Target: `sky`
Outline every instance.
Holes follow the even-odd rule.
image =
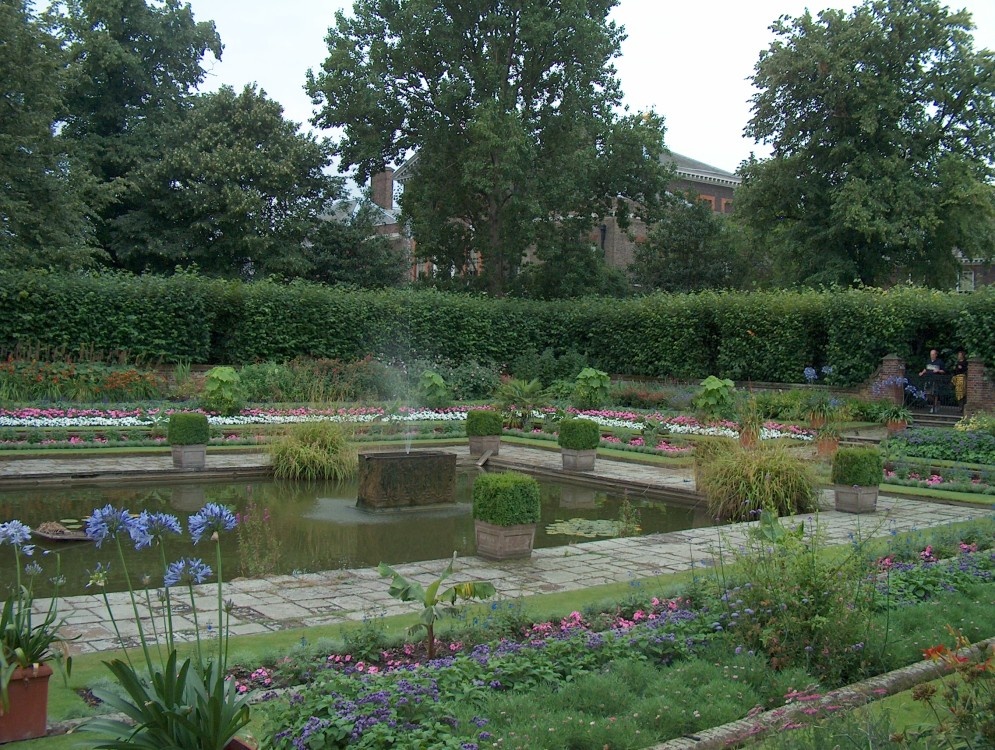
[[[750,98],[754,92],[749,79],[759,55],[775,38],[768,27],[781,15],[799,16],[808,8],[814,14],[827,7],[851,10],[855,4],[830,0],[714,0],[704,3],[669,0],[620,0],[611,17],[628,31],[616,64],[626,106],[637,112],[651,107],[666,118],[666,146],[675,152],[733,172],[753,151],[760,157],[768,155],[768,148],[743,136],[743,130],[750,117]],[[214,20],[225,48],[221,60],[205,59],[208,77],[201,90],[211,90],[225,84],[241,89],[245,84],[256,83],[284,107],[286,117],[308,128],[314,109],[303,89],[307,69],[319,69],[328,52],[323,39],[338,9],[351,13],[352,0],[189,0],[196,20]],[[975,49],[995,49],[995,3],[991,0],[960,0],[949,7],[971,11],[975,25]]]

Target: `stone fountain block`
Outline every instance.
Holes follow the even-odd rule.
[[[388,452],[360,453],[359,458],[359,488],[357,505],[362,508],[377,510],[408,508],[456,503],[456,455],[439,451],[417,451],[413,452]]]

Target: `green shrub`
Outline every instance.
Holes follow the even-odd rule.
[[[482,474],[475,479],[473,489],[473,518],[479,520],[501,526],[536,523],[540,520],[541,500],[539,484],[535,478],[516,472],[503,472],[492,474]]]
[[[213,368],[206,373],[204,385],[200,400],[202,407],[207,410],[225,416],[231,416],[239,413],[244,405],[244,397],[238,373],[230,366],[220,366]]]
[[[210,438],[210,431],[208,419],[205,414],[194,412],[177,412],[170,415],[168,423],[167,434],[168,443],[172,445],[206,445]]]
[[[270,362],[242,366],[239,371],[240,383],[246,401],[253,402],[279,402],[302,401],[295,387],[295,374],[287,365]]]
[[[837,450],[832,462],[831,481],[834,484],[850,486],[877,486],[883,481],[883,462],[881,452],[876,448],[854,448],[842,447]]]
[[[711,517],[729,521],[755,520],[760,511],[767,510],[781,516],[816,511],[817,507],[815,479],[808,464],[790,455],[783,447],[776,445],[765,445],[757,449],[745,450],[735,447],[717,453],[711,460],[697,468],[700,477],[697,489],[706,496]]]
[[[572,405],[579,410],[591,409],[600,409],[606,405],[611,389],[611,381],[609,376],[606,372],[592,368],[586,367],[575,378],[573,391],[571,397]]]
[[[488,436],[501,435],[503,430],[503,417],[499,412],[492,410],[469,410],[466,416],[466,434],[469,436]]]
[[[558,444],[563,448],[574,450],[585,450],[596,449],[600,443],[600,428],[598,424],[590,420],[584,419],[567,418],[560,421],[558,427]]]
[[[341,480],[355,475],[358,465],[357,451],[350,441],[348,433],[342,424],[328,421],[316,421],[293,425],[287,434],[271,444],[272,464],[275,476],[279,479],[302,480],[310,481],[326,479]]]
[[[735,404],[735,385],[731,379],[720,379],[711,374],[701,382],[697,393],[691,402],[696,410],[707,418],[713,419],[731,414]]]
[[[444,378],[433,370],[426,370],[421,373],[418,384],[418,398],[421,405],[434,409],[447,407],[451,402],[450,394]]]

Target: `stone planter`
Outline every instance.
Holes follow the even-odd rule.
[[[363,452],[359,456],[359,488],[357,506],[369,510],[405,509],[437,505],[451,505],[456,503],[456,454],[439,451],[425,451],[399,452]]]
[[[493,456],[499,455],[500,441],[500,435],[490,435],[486,436],[468,436],[470,456],[475,457],[479,457],[490,451]]]
[[[858,514],[875,512],[879,489],[875,486],[835,486],[835,509],[838,511]]]
[[[500,526],[479,520],[475,520],[476,555],[488,560],[501,560],[521,558],[529,558],[532,553],[536,528],[536,524],[523,524],[508,526]]]
[[[52,670],[49,666],[42,664],[32,668],[15,670],[8,684],[10,707],[5,713],[0,706],[0,743],[4,743],[43,737],[47,732],[47,719],[48,685]]]
[[[206,446],[202,444],[200,445],[175,445],[171,446],[173,464],[174,468],[189,470],[204,470],[206,463]]]
[[[564,470],[569,471],[592,471],[594,467],[597,454],[597,449],[580,450],[561,448],[562,464]]]

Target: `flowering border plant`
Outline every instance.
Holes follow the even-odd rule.
[[[99,588],[125,657],[106,663],[126,695],[96,689],[94,693],[112,708],[126,715],[128,721],[101,718],[84,725],[84,729],[111,738],[95,743],[95,747],[110,750],[133,748],[196,747],[205,750],[221,750],[249,721],[249,705],[232,680],[227,679],[228,624],[232,605],[224,602],[220,533],[233,530],[238,522],[230,508],[210,502],[188,519],[190,537],[195,545],[205,539],[214,543],[217,572],[217,618],[224,626],[219,628],[216,649],[208,649],[201,640],[194,586],[206,582],[213,574],[211,567],[200,559],[186,558],[167,563],[165,540],[183,534],[179,520],[170,514],[144,512],[137,516],[108,505],[93,512],[86,522],[86,533],[99,547],[108,542],[113,543],[128,586],[129,597],[144,664],[130,653],[105,588],[110,565],[98,564],[87,585]],[[153,606],[149,577],[143,579],[143,588],[136,593],[124,553],[124,542],[130,540],[136,550],[158,549],[164,588],[157,592],[158,606]],[[174,630],[172,589],[186,587],[196,632],[192,656],[180,657]],[[149,618],[142,618],[141,606],[147,610]]]

